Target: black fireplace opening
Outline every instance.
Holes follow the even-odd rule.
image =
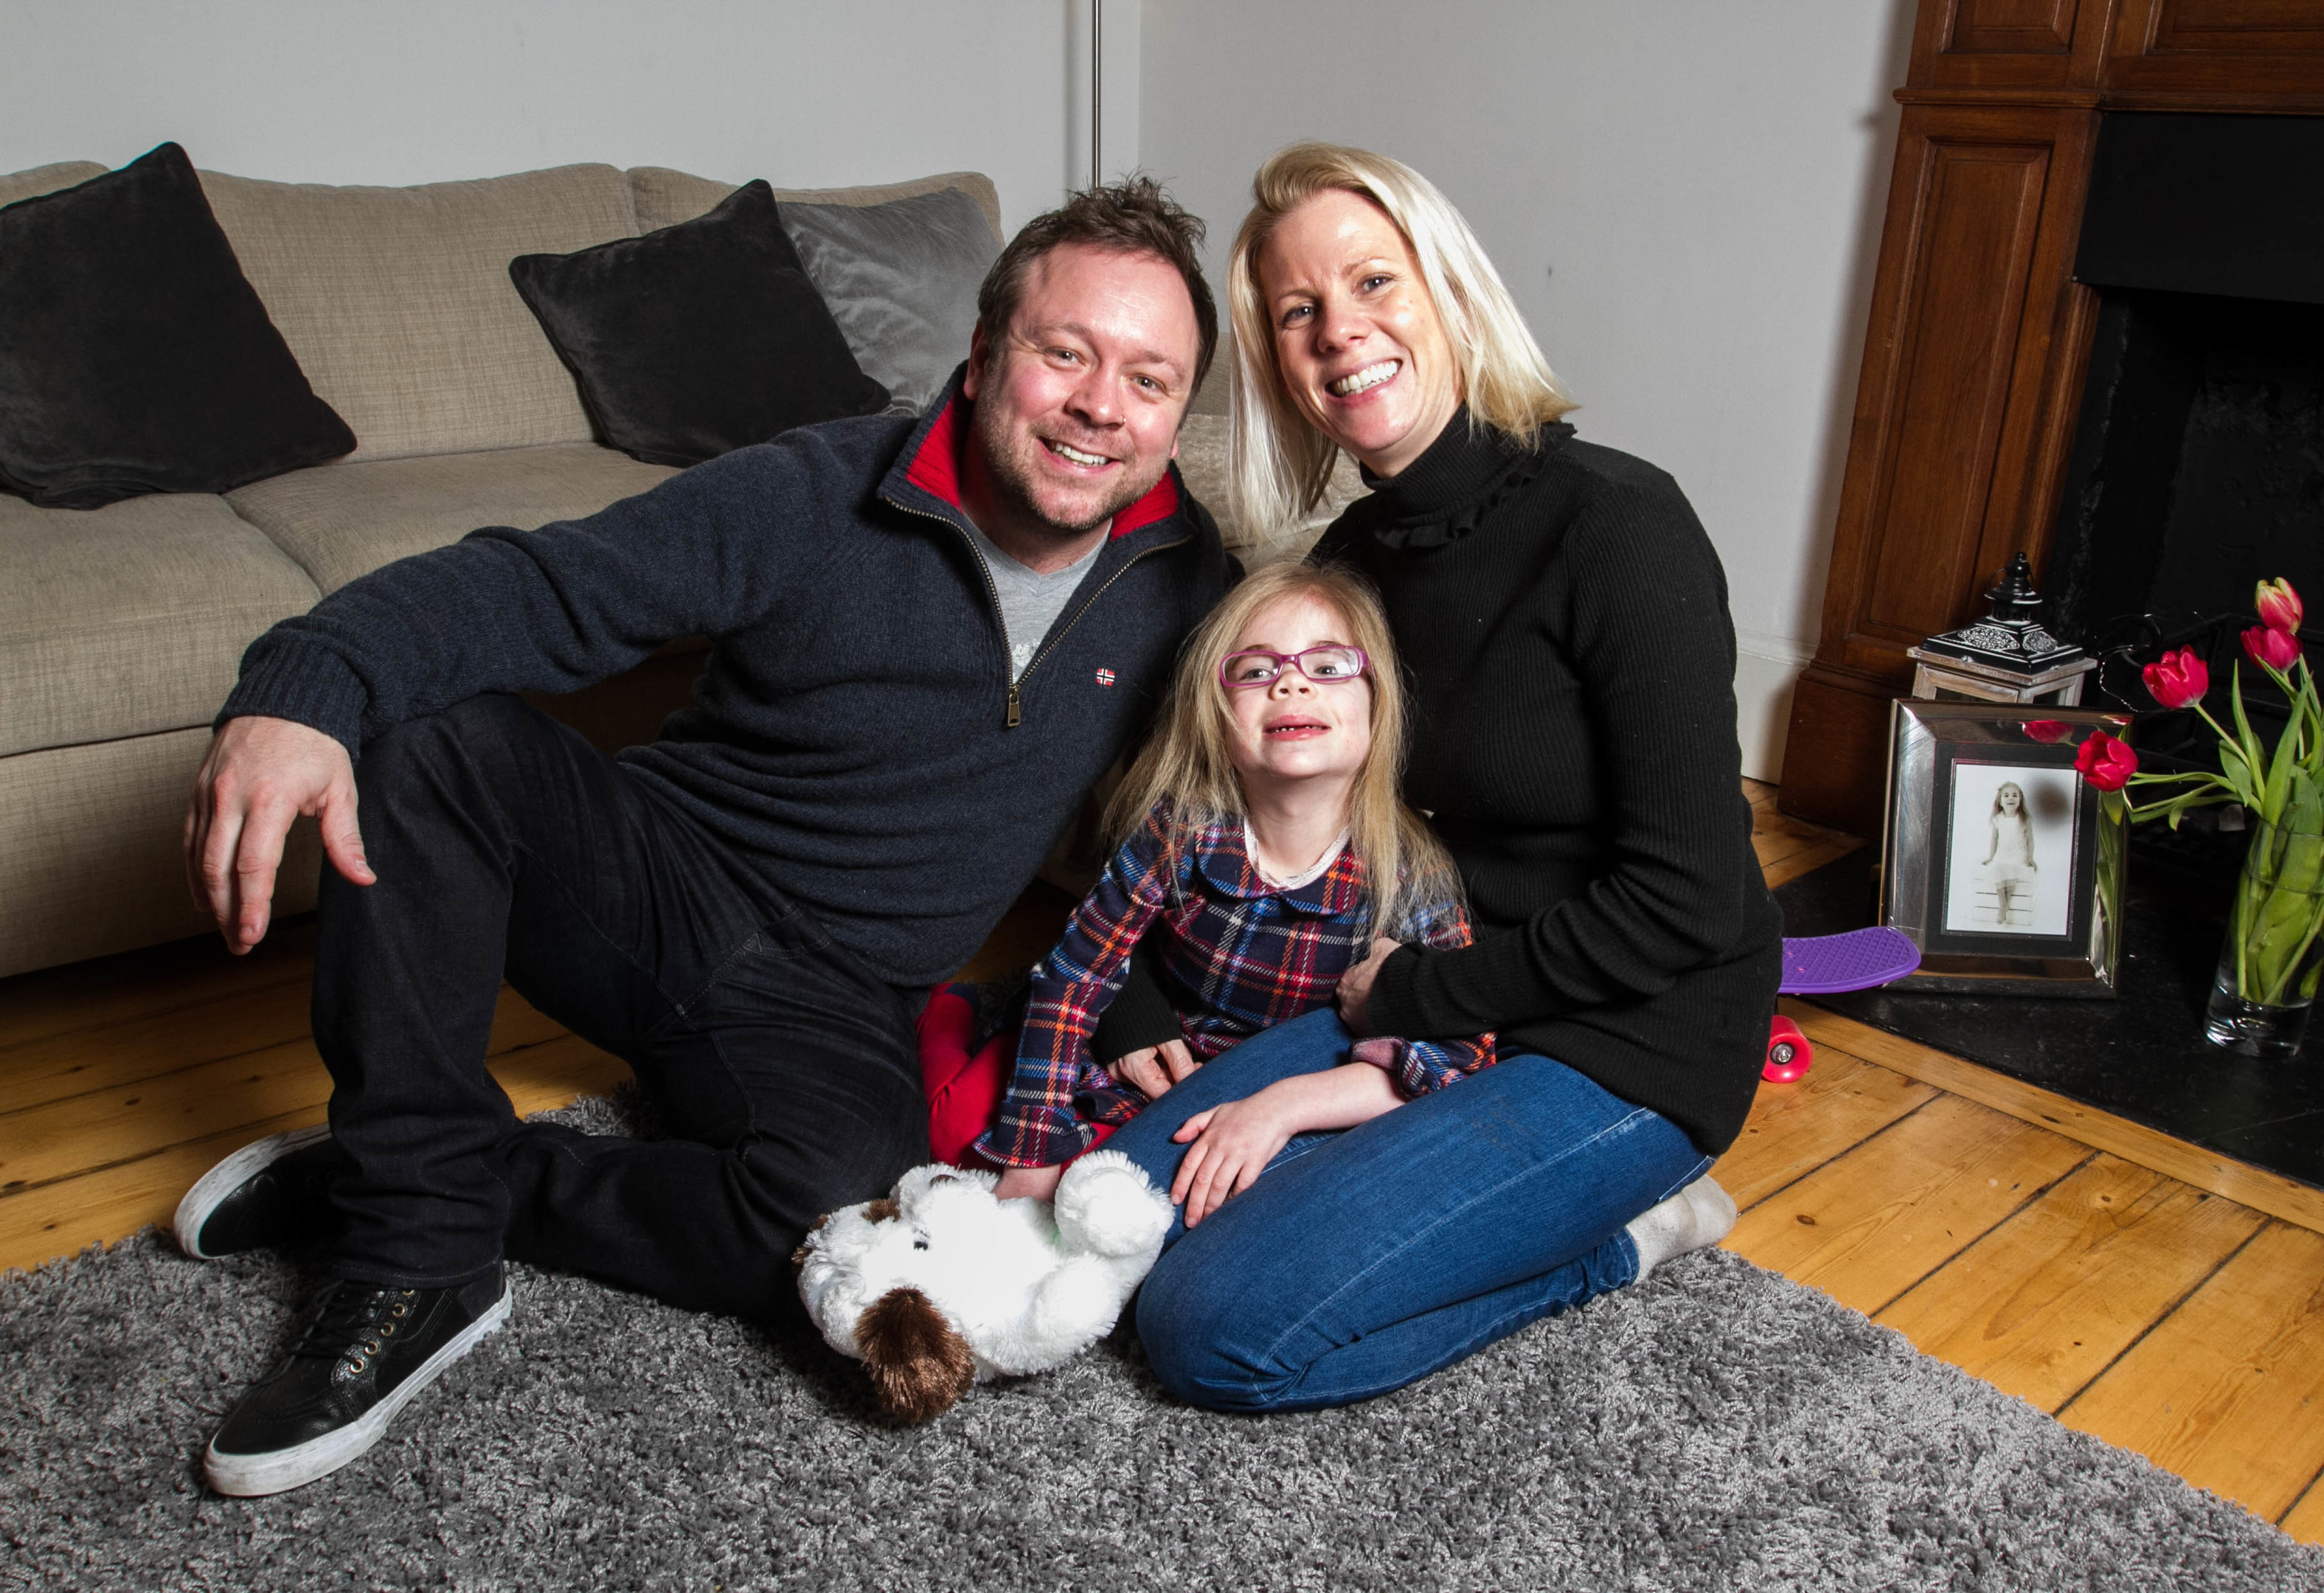
[[[2213,734],[2193,713],[2156,714],[2137,670],[2169,647],[2193,646],[2213,668],[2207,708],[2227,723],[2229,686],[2259,580],[2287,576],[2310,609],[2301,637],[2315,664],[2324,634],[2324,117],[2116,113],[2103,117],[2075,275],[2100,291],[2100,306],[2045,579],[2050,629],[2102,658],[2094,702],[2149,714],[2134,737],[2148,769],[2215,768]],[[2142,846],[2201,875],[2233,875],[2243,837],[2214,833],[2216,815],[2201,815],[2178,837],[2141,827]],[[2245,665],[2245,697],[2258,733],[2271,742],[2283,718],[2281,695],[2259,671]]]
[[[2138,672],[2168,648],[2191,646],[2213,666],[2208,706],[2225,723],[2229,679],[2260,579],[2288,576],[2309,605],[2303,643],[2324,642],[2324,118],[2111,113],[2103,116],[2075,275],[2100,293],[2100,310],[2044,577],[2046,627],[2100,660],[2084,704],[2133,710],[2142,768],[2163,772],[2216,767],[2213,734],[2193,712],[2159,713]],[[2324,1013],[2292,1065],[2242,1058],[2205,1045],[2201,1027],[2246,834],[2230,826],[2236,810],[2196,809],[2176,833],[2155,823],[2132,830],[2118,999],[2100,1002],[1880,990],[1812,997],[1820,1005],[2212,1150],[2324,1188]],[[1867,848],[1781,887],[1788,935],[1836,934],[1873,921],[1876,849]],[[2244,686],[2256,732],[2272,744],[2285,718],[2273,684],[2247,665]]]
[[[2104,292],[2075,447],[2050,562],[2052,630],[2078,639],[2102,639],[2109,623],[2149,614],[2175,631],[2199,617],[2249,616],[2256,582],[2285,576],[2324,616],[2324,306],[2136,290]]]

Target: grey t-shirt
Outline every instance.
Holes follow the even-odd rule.
[[[969,530],[991,577],[998,596],[1012,659],[1012,679],[1022,674],[1069,599],[1096,561],[1105,544],[1102,537],[1086,556],[1070,566],[1049,574],[1038,573],[1010,557],[972,524]]]

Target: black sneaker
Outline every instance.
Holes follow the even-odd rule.
[[[206,1478],[218,1493],[240,1496],[270,1495],[303,1486],[350,1462],[378,1441],[392,1417],[441,1372],[507,1320],[511,1298],[501,1266],[484,1278],[458,1287],[433,1289],[381,1288],[339,1280],[322,1290],[302,1337],[281,1365],[244,1394],[208,1446],[205,1456]]]
[[[329,1198],[330,1183],[347,1159],[331,1140],[327,1126],[319,1125],[271,1136],[239,1149],[214,1166],[187,1192],[172,1220],[177,1243],[188,1256],[203,1259],[327,1237],[337,1220]]]

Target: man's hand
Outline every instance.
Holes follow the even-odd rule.
[[[1400,947],[1400,943],[1386,937],[1376,937],[1365,960],[1344,973],[1337,987],[1336,1002],[1342,1022],[1351,1034],[1360,1038],[1371,1033],[1368,1011],[1369,998],[1383,962]]]
[[[350,758],[338,741],[310,727],[281,719],[251,716],[233,719],[215,736],[197,778],[183,832],[189,883],[197,907],[211,913],[231,953],[244,955],[263,938],[269,922],[275,881],[290,825],[300,815],[318,815],[325,852],[344,878],[359,886],[374,883],[356,822],[356,793]]]
[[[1182,1159],[1169,1194],[1174,1203],[1184,1203],[1184,1220],[1190,1230],[1232,1195],[1251,1186],[1296,1129],[1284,1091],[1272,1086],[1254,1095],[1195,1114],[1172,1137],[1177,1143],[1194,1142]]]
[[[1041,1167],[1010,1167],[1003,1171],[995,1190],[996,1200],[1006,1201],[1017,1199],[1052,1200],[1065,1169],[1063,1165]]]
[[[1159,1045],[1127,1053],[1108,1065],[1116,1081],[1131,1084],[1146,1094],[1149,1101],[1159,1098],[1176,1082],[1182,1082],[1201,1066],[1183,1040],[1170,1040]]]

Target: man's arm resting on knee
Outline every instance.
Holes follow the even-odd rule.
[[[217,732],[196,780],[183,832],[189,881],[197,907],[210,913],[232,953],[244,954],[259,942],[268,926],[276,878],[290,824],[300,815],[318,815],[327,858],[344,877],[358,886],[374,883],[356,821],[356,794],[350,755],[338,739],[293,721],[261,715],[231,718]]]
[[[731,454],[588,517],[523,533],[496,527],[350,581],[304,614],[280,622],[251,646],[198,780],[184,834],[190,886],[235,953],[245,952],[264,935],[285,835],[300,813],[318,815],[327,855],[342,875],[357,885],[372,882],[356,825],[352,754],[370,733],[485,690],[571,690],[625,668],[673,636],[724,633],[764,613],[797,577],[799,561],[830,542],[818,532],[834,499],[826,447],[803,432],[774,447]]]

